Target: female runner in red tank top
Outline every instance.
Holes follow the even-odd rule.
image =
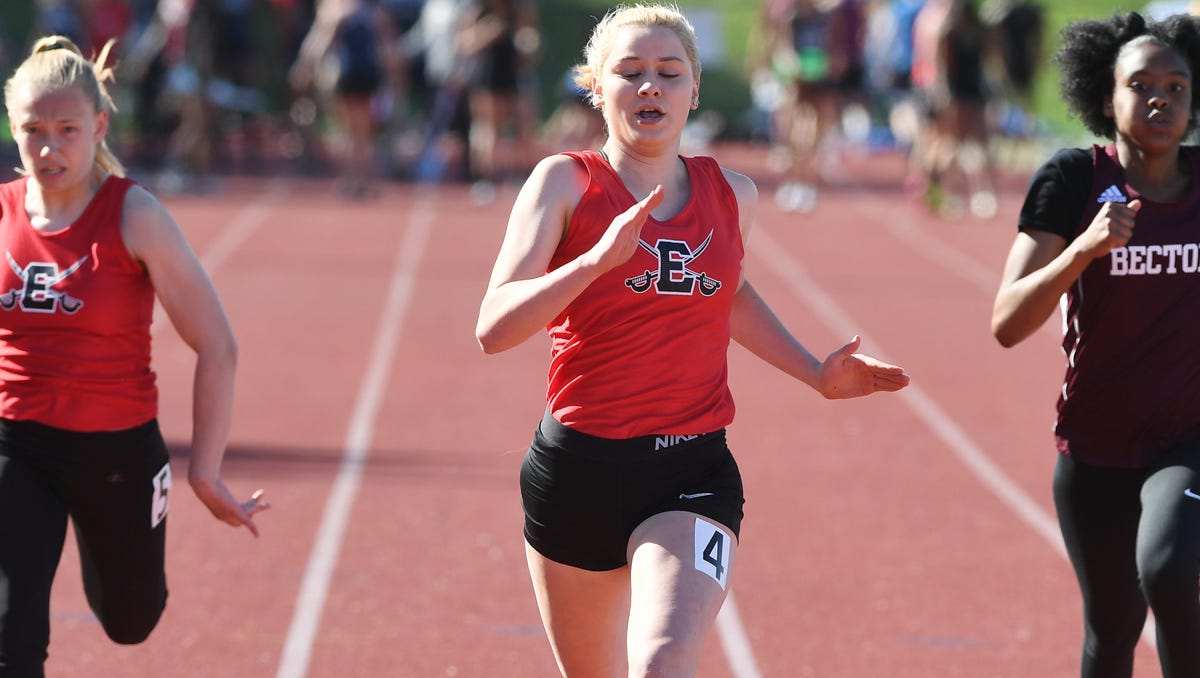
[[[743,246],[755,213],[757,190],[749,178],[722,168],[713,159],[679,157],[681,135],[689,113],[698,106],[700,67],[693,28],[675,8],[640,5],[612,11],[595,27],[576,77],[606,118],[608,138],[601,151],[554,155],[539,163],[517,198],[479,315],[476,338],[488,354],[512,348],[546,327],[552,342],[547,408],[521,469],[527,560],[543,621],[561,672],[568,676],[693,675],[705,639],[725,598],[742,514],[742,484],[723,432],[734,416],[725,377],[730,339],[832,399],[901,389],[909,381],[902,369],[856,353],[858,337],[822,361],[812,356],[782,325],[743,275]]]
[[[1032,334],[1056,309],[1062,308],[1067,366],[1059,398],[1055,437],[1059,453],[1052,486],[1060,528],[1081,589],[1085,619],[1081,675],[1087,678],[1132,676],[1135,650],[1150,608],[1155,615],[1159,661],[1165,678],[1200,677],[1200,345],[1200,148],[1182,145],[1200,113],[1200,18],[1179,15],[1157,23],[1132,13],[1074,23],[1064,29],[1058,55],[1064,99],[1089,130],[1113,144],[1060,151],[1033,176],[994,306],[991,329],[1001,344],[1010,347]]]
[[[5,85],[4,96],[25,176],[0,186],[0,382],[0,675],[10,678],[42,676],[49,642],[50,591],[70,517],[78,541],[85,593],[108,637],[124,645],[143,641],[156,625],[167,600],[164,566],[165,527],[171,476],[167,450],[157,424],[157,393],[150,363],[150,328],[155,294],[183,339],[196,351],[193,434],[187,482],[217,519],[258,533],[252,516],[268,507],[258,491],[246,503],[236,500],[221,480],[220,469],[230,427],[237,346],[217,295],[177,224],[155,198],[127,178],[104,140],[112,104],[102,83],[112,74],[104,65],[111,42],[91,64],[66,37],[41,38]]]

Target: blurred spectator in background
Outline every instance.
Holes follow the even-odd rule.
[[[865,32],[865,9],[859,0],[767,0],[763,14],[767,58],[770,71],[783,85],[785,93],[772,119],[776,166],[784,178],[776,193],[776,204],[785,211],[807,211],[815,208],[820,178],[818,163],[822,153],[833,150],[830,140],[837,144],[836,135],[845,103],[859,95],[862,82],[863,36]]]
[[[494,195],[494,185],[508,176],[527,172],[539,155],[533,146],[536,137],[535,68],[541,40],[537,22],[536,8],[532,0],[471,0],[464,12],[458,38],[459,50],[467,65],[471,122],[468,138],[472,173],[478,180],[471,190],[477,202],[490,202]],[[500,138],[506,126],[510,129],[515,145],[510,152],[498,153]]]
[[[208,90],[213,71],[212,37],[215,31],[210,2],[193,5],[193,0],[159,0],[150,22],[127,51],[125,60],[119,64],[125,78],[139,83],[135,116],[142,135],[140,149],[136,156],[138,163],[149,171],[158,173],[153,182],[157,191],[167,194],[184,190],[208,191],[212,188],[213,147],[217,138]]]
[[[977,0],[952,0],[945,24],[939,35],[937,59],[940,76],[936,105],[939,128],[943,142],[937,167],[946,182],[957,181],[959,185],[948,184],[948,188],[957,188],[967,202],[971,215],[987,220],[996,214],[997,208],[989,143],[990,129],[987,113],[989,89],[985,73],[986,50],[989,43],[987,32],[978,11]]]
[[[986,0],[979,10],[989,33],[995,88],[990,107],[990,118],[993,122],[993,153],[1005,167],[1021,167],[1039,162],[1043,153],[1033,142],[1037,129],[1037,118],[1034,111],[1033,88],[1043,56],[1044,10],[1039,0]]]
[[[557,104],[543,127],[542,139],[545,152],[552,153],[571,150],[588,149],[597,149],[604,143],[606,135],[605,121],[600,110],[593,106],[590,100],[590,92],[578,85],[574,80],[574,68],[564,74],[560,87],[560,96]]]
[[[37,16],[35,32],[44,35],[61,35],[70,38],[72,42],[84,49],[88,49],[90,45],[86,31],[80,0],[37,0]]]
[[[937,168],[938,136],[938,94],[940,75],[937,58],[941,30],[945,24],[951,0],[926,0],[915,18],[913,28],[913,58],[911,74],[911,83],[919,105],[918,121],[914,128],[915,134],[909,156],[909,170],[905,188],[915,197],[919,198],[934,209],[938,208],[942,199],[939,172]]]
[[[988,93],[984,69],[986,31],[973,0],[928,0],[914,24],[914,85],[920,88],[925,102],[928,123],[921,132],[912,153],[910,184],[924,199],[934,212],[947,217],[958,217],[967,206],[977,218],[992,218],[997,209],[988,139],[989,128],[986,116]]]
[[[332,105],[340,132],[339,157],[340,170],[339,191],[348,198],[362,198],[372,194],[374,177],[374,121],[372,115],[372,99],[388,79],[381,47],[389,42],[387,18],[374,0],[325,0],[318,5],[315,19],[289,72],[289,82],[298,93],[323,92]]]
[[[421,133],[402,140],[405,155],[413,155],[412,177],[420,181],[437,181],[455,173],[450,167],[461,156],[470,123],[470,117],[465,101],[469,65],[459,52],[457,36],[469,0],[425,0],[416,24],[401,38],[402,49],[410,62],[420,66],[411,71],[413,78],[409,94],[421,104],[412,108],[418,117],[409,126],[422,129]]]
[[[111,57],[119,60],[126,47],[126,43],[134,28],[134,8],[129,0],[84,0],[83,11],[86,24],[86,41],[78,44],[84,49],[85,58],[98,53],[109,40],[116,40]]]
[[[864,85],[868,93],[869,109],[874,130],[883,130],[884,141],[906,148],[911,147],[919,120],[912,90],[913,46],[913,28],[915,20],[926,0],[873,0],[868,6],[864,52],[865,72]]]
[[[413,101],[410,97],[414,79],[420,79],[420,71],[423,67],[418,55],[410,55],[405,45],[406,35],[418,23],[425,0],[379,0],[386,26],[384,33],[387,37],[380,49],[387,81],[375,99],[376,116],[383,139],[383,145],[387,150],[385,161],[387,174],[392,175],[403,171],[403,148],[401,141],[414,119]]]
[[[222,156],[222,167],[230,169],[258,168],[261,163],[261,151],[266,142],[264,124],[265,100],[260,88],[260,69],[265,59],[260,49],[264,41],[255,34],[254,0],[202,0],[211,13],[209,22],[213,30],[208,38],[212,55],[212,75],[205,94],[210,101],[214,118],[212,123]]]
[[[1032,101],[1034,84],[1043,56],[1044,9],[1036,0],[988,0],[979,11],[992,36],[990,44],[994,45],[999,68],[1000,101],[1006,108],[999,117],[1002,131],[1012,135],[1029,136],[1033,131]]]

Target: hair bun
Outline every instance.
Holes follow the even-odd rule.
[[[59,35],[41,37],[34,44],[31,50],[31,54],[52,51],[58,49],[64,49],[79,55],[83,54],[76,45],[67,37]]]

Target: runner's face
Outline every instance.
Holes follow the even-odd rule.
[[[678,36],[667,27],[626,26],[617,29],[612,46],[604,62],[596,90],[612,138],[621,143],[633,146],[646,143],[677,144],[681,135],[690,110],[694,107],[699,85],[693,74],[693,67]]]
[[[47,192],[73,188],[90,177],[95,159],[96,145],[103,137],[107,127],[107,112],[97,112],[89,99],[78,87],[70,86],[49,88],[26,84],[16,89],[9,104],[11,130],[18,147],[23,166],[33,180],[38,181]]]
[[[1173,151],[1186,135],[1191,113],[1192,87],[1192,75],[1188,64],[1181,55],[1172,49],[1154,42],[1144,42],[1121,49],[1114,69],[1114,89],[1111,100],[1106,106],[1106,114],[1114,119],[1118,136],[1147,151],[1154,152]]]

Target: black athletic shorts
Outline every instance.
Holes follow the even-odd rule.
[[[627,564],[627,543],[634,529],[648,518],[667,511],[687,511],[709,518],[739,534],[744,500],[740,471],[727,445],[725,430],[696,435],[652,435],[623,440],[601,438],[569,429],[547,413],[540,424],[522,465],[520,482],[525,518],[524,537],[533,548],[551,560],[590,571],[614,570]]]

